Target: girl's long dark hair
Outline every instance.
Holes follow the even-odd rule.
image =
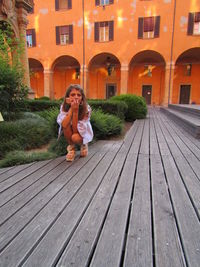
[[[70,105],[66,103],[66,98],[68,98],[72,90],[72,89],[76,89],[77,90],[81,93],[82,97],[82,101],[80,105],[79,106],[79,110],[78,119],[81,120],[86,116],[87,112],[87,104],[85,95],[83,90],[80,85],[76,84],[72,84],[67,88],[64,98],[63,107],[63,111],[67,112],[69,110],[70,106]]]

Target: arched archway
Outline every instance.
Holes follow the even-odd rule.
[[[91,98],[98,98],[103,99],[108,98],[116,94],[119,94],[120,90],[120,62],[116,56],[110,53],[100,53],[92,58],[89,63],[88,68],[89,75],[88,76],[88,86],[89,90],[88,97]]]
[[[30,83],[31,87],[35,93],[35,97],[38,98],[44,96],[44,70],[43,66],[40,61],[37,60],[32,58],[29,58],[28,61],[29,61],[30,79]]]
[[[200,74],[199,76],[200,70],[200,47],[195,47],[187,50],[180,54],[177,58],[175,63],[175,67],[174,82],[172,96],[172,103],[188,104],[193,103],[200,104]]]
[[[128,93],[139,95],[144,97],[147,103],[147,104],[151,104],[160,105],[164,96],[164,89],[165,67],[165,60],[161,54],[155,51],[151,50],[145,50],[136,54],[131,60],[129,66],[128,90]]]
[[[52,66],[53,74],[54,94],[54,98],[58,99],[63,97],[65,93],[67,87],[71,84],[80,84],[80,63],[74,57],[65,55],[67,56],[62,56],[58,58],[53,62]]]

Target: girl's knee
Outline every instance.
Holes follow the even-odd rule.
[[[74,144],[82,144],[83,140],[81,136],[77,133],[73,133],[75,134],[72,134],[71,139]]]

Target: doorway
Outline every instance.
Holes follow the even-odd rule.
[[[181,85],[180,88],[180,93],[179,104],[189,104],[190,100],[190,97],[191,85]]]
[[[143,96],[145,100],[147,105],[151,105],[152,90],[152,85],[143,85],[142,88],[142,96]]]
[[[116,84],[106,84],[106,99],[111,98],[109,97],[115,96],[116,92]]]

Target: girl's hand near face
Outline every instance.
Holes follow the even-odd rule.
[[[79,104],[80,100],[79,99],[67,98],[66,99],[66,103],[70,105],[72,110],[74,111],[79,109],[79,108],[80,102]]]
[[[71,102],[71,107],[73,112],[75,112],[79,110],[80,101],[77,99],[73,99]]]

